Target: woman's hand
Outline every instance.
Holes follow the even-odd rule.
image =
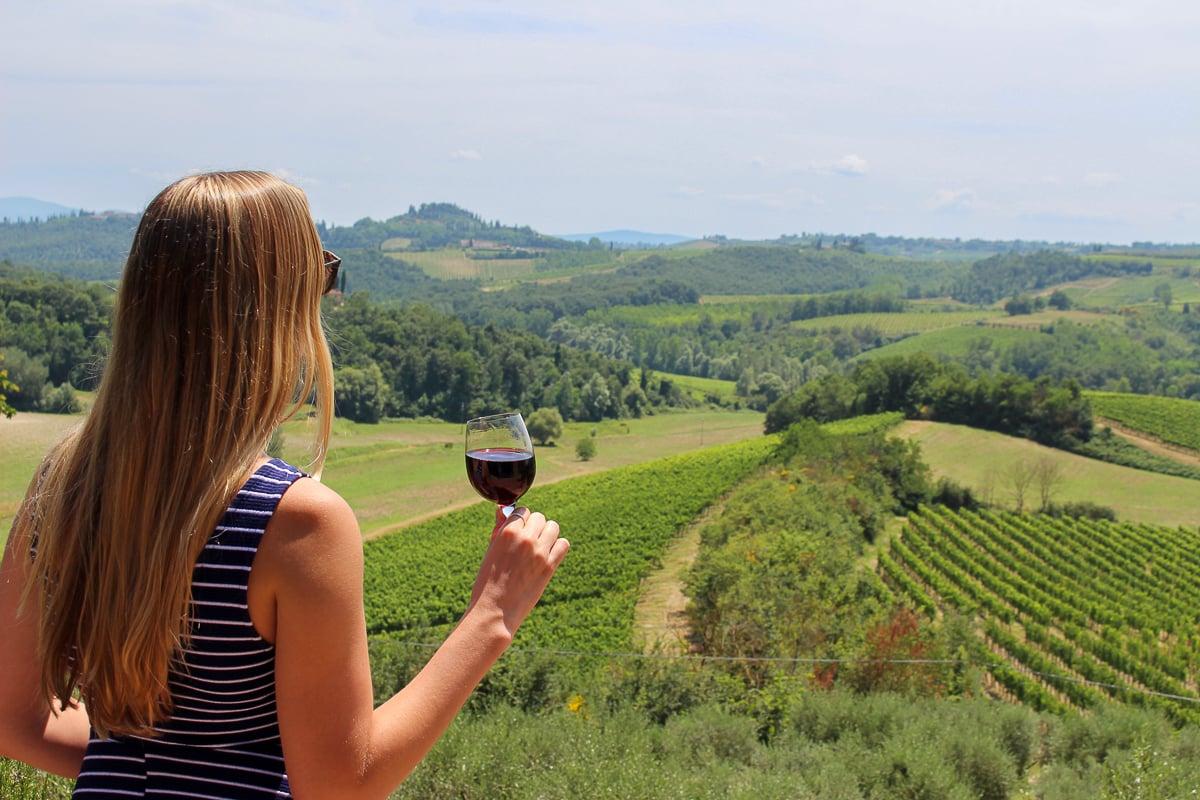
[[[473,586],[471,606],[468,612],[492,610],[498,612],[510,639],[541,597],[548,583],[570,548],[569,540],[561,537],[558,523],[524,507],[518,507],[506,518],[498,507],[490,543]]]

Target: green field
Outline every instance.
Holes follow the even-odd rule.
[[[405,240],[396,238],[397,246],[384,248],[385,254],[413,265],[432,278],[444,280],[466,279],[479,281],[488,285],[502,285],[532,280],[539,281],[553,281],[593,272],[610,270],[637,261],[655,251],[624,251],[615,257],[608,250],[586,251],[555,251],[527,258],[495,257],[506,253],[499,251],[482,249],[448,248],[433,250],[408,250],[401,247]]]
[[[707,397],[711,396],[724,400],[730,400],[734,398],[736,393],[736,382],[732,381],[658,372],[657,374],[688,390],[697,400],[704,401]]]
[[[540,259],[535,258],[487,259],[469,257],[464,249],[457,248],[427,251],[390,251],[387,255],[402,260],[419,268],[432,278],[445,280],[462,279],[478,280],[488,283],[502,281],[533,274]]]
[[[375,425],[360,425],[338,418],[322,480],[344,496],[356,512],[365,537],[369,537],[479,501],[465,480],[462,425],[435,421],[391,420]],[[546,486],[559,480],[759,436],[763,432],[761,412],[703,411],[658,414],[640,419],[610,420],[597,423],[568,423],[557,445],[538,447],[538,486]],[[6,457],[0,460],[0,535],[6,540],[13,515],[37,463],[51,445],[78,417],[23,412],[8,420],[0,418],[0,438]],[[306,462],[307,421],[297,420],[284,425],[284,456],[301,466]],[[577,459],[574,444],[584,436],[595,436],[596,456],[586,463]]]
[[[1062,479],[1052,499],[1055,503],[1089,501],[1113,508],[1119,520],[1168,526],[1200,526],[1200,482],[1118,466],[1048,448],[1030,441],[963,426],[913,421],[907,421],[898,426],[897,433],[918,443],[935,476],[944,476],[974,489],[983,500],[1005,508],[1013,506],[1015,490],[1010,474],[1015,464],[1049,459],[1061,466]],[[1026,495],[1026,509],[1037,506],[1037,498]]]
[[[945,328],[915,335],[864,353],[859,358],[906,356],[922,353],[938,356],[946,356],[952,359],[965,357],[979,340],[989,340],[993,349],[1004,349],[1014,344],[1047,335],[1035,330],[1028,330],[1005,326],[988,327],[973,325],[962,327]]]
[[[1181,278],[1170,275],[1153,274],[1148,276],[1134,276],[1119,278],[1096,278],[1065,285],[1060,287],[1075,304],[1091,307],[1114,308],[1158,304],[1155,294],[1156,287],[1165,283],[1171,287],[1172,307],[1178,310],[1183,302],[1194,304],[1200,301],[1200,280],[1192,277]]]
[[[886,336],[895,336],[917,334],[963,326],[977,326],[982,322],[1002,321],[1008,318],[1001,310],[971,310],[926,312],[922,311],[893,313],[860,313],[823,317],[791,322],[793,327],[814,331],[847,330],[858,328],[871,328]]]

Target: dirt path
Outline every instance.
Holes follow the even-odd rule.
[[[1156,455],[1168,458],[1186,465],[1200,468],[1200,455],[1193,451],[1163,442],[1162,440],[1149,434],[1122,426],[1119,422],[1095,416],[1094,421],[1096,428],[1108,427],[1116,434],[1147,451]]]
[[[664,551],[661,567],[643,580],[635,611],[634,630],[637,641],[648,651],[683,654],[689,651],[689,628],[686,617],[687,598],[683,591],[684,575],[697,556],[700,544],[700,528],[713,511],[712,507],[698,519],[692,522]]]

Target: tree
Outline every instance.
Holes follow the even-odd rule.
[[[1040,510],[1044,513],[1049,511],[1053,497],[1065,478],[1065,472],[1061,462],[1049,456],[1043,456],[1033,465],[1033,477],[1038,489],[1041,505]]]
[[[581,387],[579,395],[584,419],[592,421],[598,421],[604,418],[612,401],[612,397],[607,382],[601,374],[596,373]]]
[[[338,415],[356,422],[376,423],[382,418],[387,399],[387,389],[379,365],[373,362],[368,367],[361,369],[351,367],[339,370],[335,373],[335,407]]]
[[[1071,308],[1072,302],[1069,296],[1065,292],[1060,289],[1056,289],[1051,294],[1048,300],[1048,305],[1059,310],[1067,310]]]
[[[1036,466],[1025,460],[1019,460],[1010,465],[1007,471],[1007,476],[1012,486],[1016,513],[1021,514],[1024,510],[1027,491],[1035,479]]]
[[[5,403],[18,411],[38,411],[48,382],[49,371],[44,361],[29,355],[23,350],[14,348],[7,353],[6,381],[8,385],[4,391],[6,398]]]
[[[1032,314],[1034,310],[1034,299],[1027,294],[1021,294],[1013,297],[1005,303],[1004,310],[1011,316]]]
[[[1164,308],[1169,308],[1172,301],[1172,289],[1169,283],[1164,282],[1155,286],[1154,291],[1154,296],[1157,302],[1163,303]]]
[[[595,457],[596,453],[596,445],[594,439],[590,437],[586,437],[579,440],[576,445],[575,450],[577,457],[582,461],[588,461]]]
[[[542,407],[531,413],[526,421],[526,426],[531,438],[540,444],[545,445],[550,444],[562,435],[564,422],[561,414],[557,408],[549,407]]]
[[[7,401],[7,394],[20,388],[8,380],[8,375],[7,370],[0,369],[0,415],[10,418],[16,413],[16,409],[11,406]],[[0,361],[3,361],[3,354],[0,354]]]

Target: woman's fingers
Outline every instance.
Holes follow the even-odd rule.
[[[545,543],[548,549],[553,548],[556,542],[560,540],[560,527],[556,520],[548,519],[540,512],[532,512],[527,508],[522,507],[514,510],[505,523],[505,527],[520,524],[520,532],[533,536],[539,543]]]

